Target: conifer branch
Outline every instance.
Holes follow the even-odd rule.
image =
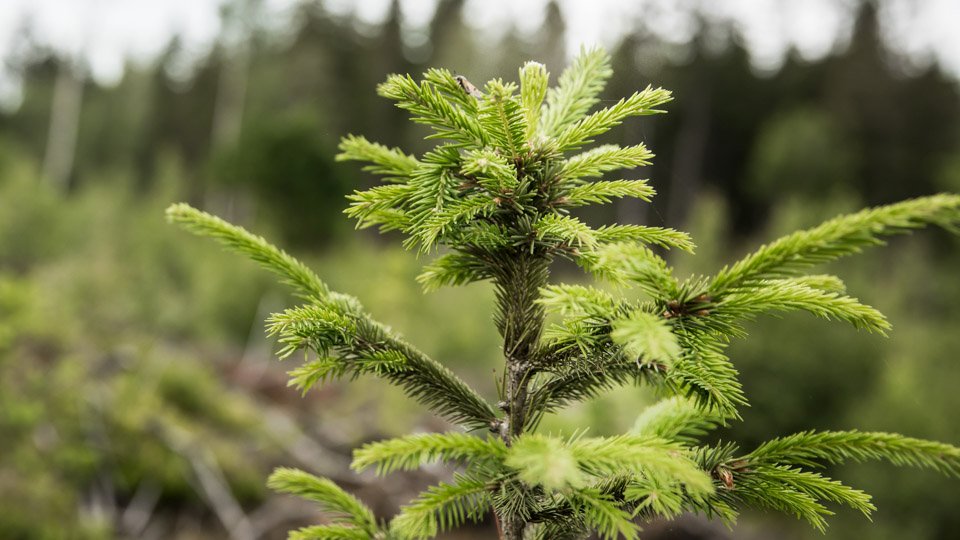
[[[383,531],[364,505],[329,481],[284,468],[272,475],[270,486],[314,500],[334,515],[331,524],[296,530],[291,538],[427,538],[494,510],[503,540],[522,540],[529,525],[535,539],[586,538],[593,530],[603,538],[638,538],[634,518],[671,517],[690,509],[732,524],[743,506],[766,507],[796,515],[823,531],[829,504],[845,504],[867,515],[874,509],[868,495],[805,468],[848,460],[884,459],[960,477],[960,448],[886,433],[805,432],[769,441],[739,458],[736,444],[694,447],[697,437],[739,415],[737,408],[747,404],[736,370],[725,353],[729,338],[746,335],[741,322],[768,311],[803,310],[883,334],[890,326],[882,314],[845,294],[843,282],[831,275],[802,275],[801,270],[882,243],[881,237],[933,224],[956,230],[960,221],[960,195],[938,195],[865,210],[774,241],[709,279],[695,276],[681,282],[649,244],[693,252],[690,236],[671,229],[634,225],[591,226],[568,214],[570,208],[629,196],[648,201],[655,193],[643,180],[585,181],[613,170],[646,165],[654,155],[642,144],[625,147],[603,145],[564,159],[563,153],[579,148],[628,117],[651,114],[671,97],[667,90],[649,88],[591,114],[610,72],[610,59],[601,49],[585,50],[561,76],[558,88],[547,89],[548,73],[542,65],[528,62],[520,71],[520,86],[494,79],[481,91],[443,69],[429,69],[420,83],[405,75],[391,75],[377,90],[436,131],[429,137],[450,139],[418,158],[353,135],[342,140],[338,160],[366,161],[365,169],[392,183],[353,193],[347,214],[361,227],[401,230],[407,236],[404,245],[424,253],[442,245],[450,251],[426,265],[418,280],[425,289],[491,279],[497,299],[493,320],[503,340],[504,367],[497,410],[447,368],[412,347],[369,316],[355,298],[333,292],[300,262],[249,232],[185,205],[170,206],[168,219],[245,254],[279,275],[310,303],[272,315],[267,330],[280,338],[282,358],[301,350],[318,354],[290,372],[292,385],[304,392],[337,378],[367,374],[386,379],[447,420],[495,434],[484,439],[461,433],[415,435],[369,444],[354,452],[353,469],[375,468],[381,474],[443,460],[468,471],[422,493]],[[533,433],[545,415],[614,387],[646,381],[666,398],[643,412],[628,435],[565,439]],[[631,303],[590,287],[548,284],[550,265],[557,256],[573,260],[600,279],[637,287],[650,299]],[[547,309],[569,317],[545,329]]]
[[[733,480],[735,485],[735,476],[727,465],[735,462],[733,457],[739,449],[734,443],[722,443],[716,446],[697,447],[690,450],[691,459],[698,463],[701,470],[708,471],[715,479],[715,490],[710,496],[703,498],[696,498],[684,497],[684,508],[694,512],[700,512],[711,519],[715,517],[719,518],[729,527],[736,523],[739,509],[743,506],[743,502],[730,487],[729,481]]]
[[[391,532],[402,538],[423,539],[435,537],[438,533],[458,527],[468,519],[474,522],[479,521],[491,506],[490,483],[484,479],[468,475],[455,474],[454,483],[441,483],[428,489],[409,505],[403,507],[390,526]]]
[[[444,99],[458,106],[469,115],[475,116],[478,109],[478,100],[476,95],[466,92],[457,79],[449,70],[441,68],[430,68],[423,74],[425,80],[434,86],[437,91],[441,93]]]
[[[631,514],[622,509],[608,496],[604,495],[596,490],[587,489],[576,491],[570,498],[572,503],[578,507],[586,524],[597,532],[602,539],[610,539],[614,540],[621,537],[630,540],[635,540],[639,538],[639,527],[631,521]]]
[[[668,228],[643,226],[639,225],[611,225],[603,226],[596,230],[597,241],[601,243],[620,243],[630,241],[656,245],[666,248],[677,248],[692,254],[695,246],[688,234]]]
[[[331,348],[347,344],[357,337],[357,321],[354,313],[320,305],[308,305],[300,307],[288,309],[281,313],[273,314],[268,320],[267,330],[268,336],[279,335],[279,340],[283,347],[278,355],[282,360],[298,350],[309,348],[324,356],[328,354]]]
[[[870,502],[870,496],[822,475],[787,466],[773,465],[751,466],[742,461],[723,461],[709,469],[717,476],[717,488],[714,494],[700,501],[684,501],[689,508],[707,513],[716,513],[727,522],[732,517],[723,515],[734,507],[746,505],[777,510],[806,520],[817,530],[824,532],[827,525],[825,517],[833,514],[822,502],[828,502],[844,504],[861,512],[868,517],[876,508]],[[722,452],[730,448],[718,448]]]
[[[590,287],[575,285],[562,284],[548,286],[541,289],[541,297],[537,302],[544,305],[550,312],[556,312],[562,315],[582,315],[602,317],[607,316],[615,307],[615,301],[609,293]]]
[[[847,460],[885,459],[896,465],[907,465],[929,468],[954,477],[960,476],[960,449],[946,444],[879,432],[839,431],[816,432],[808,431],[768,441],[750,453],[738,458],[732,457],[737,450],[733,445],[698,449],[696,458],[702,469],[715,472],[719,488],[710,498],[712,502],[740,502],[790,513],[806,520],[821,532],[826,526],[825,516],[832,514],[820,501],[845,504],[868,515],[876,508],[870,503],[870,496],[819,474],[801,470],[795,466],[820,467],[824,463],[837,464]],[[690,504],[692,508],[703,509],[703,505]]]
[[[436,258],[429,264],[424,266],[423,271],[416,279],[422,285],[425,292],[435,290],[446,285],[462,285],[476,281],[484,280],[492,277],[487,267],[476,257],[462,253],[451,253]]]
[[[295,383],[305,389],[317,383],[350,371],[378,375],[402,387],[406,393],[447,419],[474,428],[486,428],[498,415],[484,399],[448,369],[387,332],[385,328],[365,314],[356,299],[331,292],[319,279],[301,263],[259,237],[182,203],[168,208],[168,218],[199,234],[212,237],[236,251],[246,254],[267,268],[285,277],[285,282],[319,303],[288,310],[271,318],[268,330],[279,337],[284,346],[280,355],[287,356],[296,350],[310,348],[326,358],[330,349],[336,348],[341,359],[349,360],[343,368],[333,369],[326,363],[310,365],[311,369],[295,372]],[[393,369],[380,369],[383,364],[370,354],[391,352],[405,361],[393,363]]]
[[[557,136],[555,142],[557,149],[561,152],[577,148],[593,141],[589,138],[605,132],[622,122],[626,117],[661,113],[665,111],[652,108],[672,100],[671,93],[661,88],[654,89],[650,85],[642,91],[636,92],[628,98],[622,99],[613,106],[599,110],[567,128]]]
[[[846,290],[846,286],[840,278],[832,275],[821,274],[819,275],[807,275],[790,278],[792,282],[829,293],[845,294]]]
[[[668,373],[670,380],[680,388],[686,390],[686,397],[694,397],[700,407],[728,418],[740,418],[736,407],[747,404],[740,382],[737,378],[738,372],[728,358],[716,350],[706,349],[686,354],[672,363]],[[681,333],[681,343],[684,337]]]
[[[424,155],[423,164],[413,174],[410,183],[415,189],[416,195],[407,202],[409,219],[402,230],[411,236],[403,243],[408,249],[420,244],[420,254],[429,251],[434,245],[421,242],[426,237],[432,237],[430,230],[432,226],[431,221],[435,215],[459,199],[458,186],[461,183],[457,176],[462,165],[462,157],[457,147],[453,145],[443,145]]]
[[[415,190],[408,184],[377,186],[362,192],[356,191],[347,197],[352,203],[344,212],[350,217],[358,220],[357,228],[362,229],[374,225],[381,225],[381,231],[385,231],[405,228],[409,221],[408,215],[402,209],[408,202]]]
[[[566,180],[573,180],[585,177],[599,177],[605,172],[621,169],[630,169],[640,166],[649,165],[653,154],[642,144],[622,148],[612,144],[597,147],[571,157],[563,161],[558,174]]]
[[[386,181],[397,182],[407,182],[412,173],[419,165],[419,161],[413,156],[406,154],[398,148],[389,148],[378,143],[371,142],[362,136],[348,135],[342,139],[338,148],[342,152],[335,157],[336,161],[346,161],[351,160],[369,162],[373,164],[363,167],[364,171],[384,176]]]
[[[582,48],[580,53],[571,65],[561,73],[558,86],[547,90],[546,103],[541,113],[540,132],[548,136],[555,136],[568,126],[583,118],[592,106],[599,101],[598,96],[605,86],[607,80],[612,74],[609,57],[603,49],[598,47],[590,49]]]
[[[547,94],[549,76],[544,65],[537,62],[527,61],[520,69],[519,74],[521,90],[521,100],[526,122],[526,133],[524,138],[528,141],[532,141],[538,130],[542,108],[541,106]]]
[[[503,535],[509,534],[509,521],[516,521],[526,523],[536,520],[535,516],[540,512],[549,511],[542,496],[542,490],[529,488],[525,483],[518,481],[513,473],[503,469],[500,473],[497,486],[492,495],[495,510],[500,519],[501,530]]]
[[[604,335],[598,334],[596,321],[589,317],[580,316],[564,320],[559,324],[553,324],[546,328],[542,336],[547,345],[541,347],[537,360],[538,366],[547,368],[576,361],[572,356],[578,351],[580,357],[584,359],[596,357],[603,358],[602,348],[607,342]],[[604,320],[602,326],[609,326]]]
[[[447,368],[388,332],[384,327],[364,314],[351,314],[345,326],[338,326],[329,320],[316,317],[326,313],[323,307],[309,306],[286,311],[271,320],[270,331],[279,335],[280,342],[285,344],[281,354],[289,355],[296,350],[309,348],[326,357],[332,348],[344,366],[336,371],[325,364],[310,365],[318,372],[293,372],[297,385],[307,381],[321,381],[329,377],[347,373],[370,374],[383,378],[404,389],[405,393],[446,419],[472,429],[488,428],[497,418],[496,412],[483,398]]]
[[[433,83],[425,81],[418,85],[410,76],[393,74],[389,76],[386,82],[380,84],[377,89],[379,95],[397,101],[397,106],[414,114],[413,121],[433,127],[437,132],[427,138],[446,138],[462,144],[482,147],[488,143],[488,136],[477,119],[474,111],[452,104],[446,98],[452,93],[448,87],[445,92]],[[455,86],[456,84],[451,77],[450,82]]]
[[[287,372],[291,379],[287,385],[300,390],[302,396],[315,387],[322,387],[329,381],[340,380],[348,371],[349,363],[341,359],[325,357],[318,360],[306,362],[299,367]]]
[[[680,487],[659,477],[646,478],[642,477],[634,477],[624,491],[624,499],[637,504],[633,512],[634,516],[641,515],[647,518],[652,518],[657,516],[671,518],[681,514],[685,508],[685,494]]]
[[[515,190],[519,182],[516,168],[502,155],[489,149],[473,150],[464,153],[462,172],[477,177],[477,183],[491,193],[503,195]]]
[[[677,336],[673,332],[668,322],[657,315],[640,310],[636,310],[621,318],[615,319],[611,324],[610,338],[615,343],[621,346],[628,357],[635,358],[638,363],[652,364],[658,362],[663,365],[669,370],[675,360],[679,358],[682,352]]]
[[[672,270],[663,259],[644,246],[634,243],[619,242],[605,245],[591,251],[583,252],[574,260],[598,279],[603,279],[618,285],[635,285],[653,298],[665,300],[674,299],[679,296],[679,282],[672,274]],[[678,247],[682,248],[686,247],[681,238],[677,238]],[[668,231],[661,238],[665,243],[670,235]]]
[[[647,184],[647,180],[615,180],[609,181],[590,182],[573,187],[558,199],[556,204],[568,207],[575,207],[587,205],[593,203],[608,203],[615,198],[633,197],[649,202],[655,194],[655,190]]]
[[[864,246],[884,244],[880,237],[885,235],[902,234],[933,223],[949,230],[956,230],[960,219],[960,195],[940,194],[868,209],[852,214],[837,217],[811,229],[790,234],[764,246],[731,266],[725,266],[710,284],[709,290],[716,297],[732,288],[747,286],[759,280],[795,277],[797,270],[834,260],[840,257],[860,252]]]
[[[741,459],[749,463],[800,465],[812,467],[819,466],[818,461],[835,464],[848,460],[859,462],[878,459],[884,459],[898,466],[907,465],[932,469],[949,476],[960,477],[960,448],[942,443],[912,438],[897,434],[853,431],[808,431],[768,441]]]
[[[793,279],[757,280],[755,287],[730,289],[715,306],[711,311],[711,315],[739,319],[752,319],[755,314],[772,310],[784,311],[803,310],[822,318],[831,318],[848,322],[855,327],[877,332],[883,335],[891,328],[890,324],[878,310],[860,303],[854,298],[813,288]]]
[[[366,538],[372,538],[380,531],[372,511],[355,497],[344,491],[330,480],[314,476],[299,470],[287,468],[277,468],[270,477],[267,484],[271,489],[296,495],[318,503],[331,517],[334,524],[346,523],[354,528],[300,531],[304,538],[309,538],[311,534],[317,537],[324,538],[323,534],[327,534],[326,538],[365,538],[356,534],[364,533]]]
[[[555,412],[573,403],[590,400],[603,392],[625,385],[638,385],[645,380],[658,387],[664,384],[663,375],[652,369],[641,369],[634,360],[624,360],[617,346],[615,360],[604,362],[599,362],[591,368],[577,369],[562,372],[535,386],[531,392],[528,417],[526,422],[529,430],[538,423],[543,414]]]
[[[834,514],[814,497],[804,492],[778,482],[765,482],[757,480],[743,482],[742,486],[735,492],[734,498],[760,508],[767,508],[788,514],[792,514],[807,521],[816,529],[821,532],[825,532],[827,524],[825,517]]]
[[[479,216],[488,216],[500,206],[493,198],[485,196],[478,196],[456,201],[449,204],[441,210],[432,214],[419,225],[415,236],[421,246],[421,251],[425,252],[434,246],[443,238],[447,237],[452,231],[457,230],[467,222]]]
[[[786,466],[764,466],[749,469],[743,472],[739,477],[740,483],[754,481],[767,484],[773,483],[783,485],[805,494],[818,501],[826,501],[844,504],[862,513],[868,517],[876,508],[871,502],[871,497],[862,491],[851,488],[839,482],[823,476],[818,473],[803,471],[797,468]]]
[[[507,448],[501,440],[491,438],[485,439],[461,433],[442,433],[418,434],[368,444],[354,451],[354,458],[350,468],[360,471],[375,466],[377,474],[384,475],[399,470],[413,470],[425,464],[437,461],[451,461],[458,464],[471,465],[502,461],[506,456]]]
[[[637,418],[631,432],[640,435],[655,437],[689,443],[694,443],[697,437],[704,435],[719,425],[723,424],[725,420],[723,416],[703,409],[697,405],[695,401],[681,396],[675,396],[663,399],[657,403],[646,408]]]
[[[531,487],[541,486],[549,490],[566,490],[570,488],[582,488],[586,486],[587,478],[581,468],[582,464],[571,447],[558,438],[539,434],[529,433],[513,441],[503,464],[513,469],[521,480]]]
[[[184,203],[170,205],[166,212],[167,219],[171,222],[175,223],[196,234],[211,237],[232,250],[246,255],[267,269],[281,276],[284,283],[294,288],[305,298],[323,301],[329,294],[329,289],[320,279],[301,262],[269,243],[261,237],[250,233],[241,227],[232,225],[217,217],[191,207]]]
[[[513,95],[517,89],[514,83],[505,84],[499,79],[487,82],[486,88],[487,94],[479,107],[479,122],[493,145],[501,149],[509,156],[517,156],[521,154],[521,150],[526,142],[526,118],[519,99]]]
[[[610,502],[608,513],[612,516],[618,514],[617,510],[622,511],[621,517],[629,516],[628,512],[629,506],[624,504],[622,495],[632,476],[626,472],[602,479],[590,487],[580,490],[573,490],[554,496],[547,506],[541,507],[529,520],[535,523],[544,523],[532,529],[533,538],[542,540],[569,539],[581,540],[590,537],[590,528],[585,517],[581,495],[585,495],[589,499],[599,499],[603,503]],[[634,524],[635,531],[641,529]],[[630,526],[624,524],[625,530]]]
[[[579,247],[593,248],[599,241],[596,235],[596,231],[575,217],[554,214],[550,214],[542,218],[537,224],[537,238],[541,240],[547,237],[555,238],[557,242],[562,242]]]
[[[310,526],[301,528],[290,532],[287,540],[374,540],[374,537],[359,529],[340,525],[327,525],[325,526]]]
[[[627,434],[619,436],[590,438],[574,441],[569,444],[573,456],[584,471],[595,476],[606,477],[627,471],[646,478],[657,478],[670,483],[682,484],[689,496],[704,496],[713,492],[713,484],[709,476],[698,468],[697,464],[683,454],[683,446],[678,443],[658,438]]]
[[[581,520],[568,519],[563,521],[553,521],[535,524],[532,530],[532,540],[582,540],[588,536],[585,523]]]
[[[494,222],[474,221],[469,227],[455,231],[455,237],[462,246],[453,249],[460,249],[462,253],[467,254],[485,263],[485,267],[489,267],[491,258],[486,254],[494,253],[506,248],[524,243],[518,241],[518,235],[514,235],[503,225]]]

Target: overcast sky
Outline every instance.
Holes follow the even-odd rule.
[[[96,80],[107,84],[120,79],[126,59],[146,61],[158,53],[177,34],[187,48],[202,56],[220,33],[219,8],[226,0],[0,0],[0,59],[8,58],[22,46],[22,29],[27,28],[34,41],[86,59]],[[688,15],[690,6],[698,6],[713,17],[733,20],[742,31],[755,63],[760,69],[776,68],[787,46],[794,45],[810,59],[825,54],[837,41],[844,42],[856,0],[559,0],[567,27],[568,53],[576,52],[581,44],[602,43],[611,47],[622,33],[638,20],[665,38],[680,42],[688,40],[694,28]],[[883,0],[880,20],[893,49],[904,52],[920,66],[936,57],[954,76],[960,75],[960,0]],[[467,20],[471,25],[494,34],[512,24],[523,30],[533,31],[542,20],[543,0],[467,0]],[[362,20],[373,24],[383,20],[391,0],[326,0],[327,7],[337,13],[354,13]],[[402,0],[402,8],[406,26],[415,29],[429,22],[438,0]],[[295,0],[262,0],[266,7],[265,24],[283,25]],[[17,83],[0,64],[0,95],[15,93]]]

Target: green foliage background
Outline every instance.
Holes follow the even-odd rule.
[[[76,158],[66,191],[47,185],[41,174],[53,89],[62,60],[42,50],[19,60],[26,87],[21,108],[0,113],[0,536],[14,538],[117,537],[125,533],[123,515],[142,485],[158,493],[149,528],[165,537],[226,536],[226,528],[199,486],[191,449],[208,448],[240,508],[250,513],[274,500],[262,483],[273,466],[292,463],[289,436],[271,431],[268,410],[282,413],[334,455],[379,437],[446,427],[385,386],[368,380],[305,400],[283,385],[285,367],[273,362],[264,373],[248,374],[279,348],[262,339],[258,311],[285,304],[284,293],[254,267],[185,237],[162,222],[162,208],[185,197],[276,239],[307,260],[334,289],[348,292],[491,397],[498,339],[489,318],[491,298],[484,284],[421,295],[415,257],[372,235],[349,230],[344,194],[371,186],[373,180],[333,161],[335,141],[348,131],[420,152],[423,133],[373,90],[388,72],[419,73],[426,66],[448,66],[478,82],[493,76],[509,78],[524,59],[562,65],[562,16],[554,6],[537,36],[512,35],[492,49],[465,26],[456,1],[443,1],[429,30],[429,48],[403,46],[397,10],[380,28],[365,29],[314,6],[301,12],[298,31],[283,38],[252,29],[246,101],[236,109],[243,126],[237,139],[213,141],[211,129],[221,73],[233,58],[230,49],[217,49],[186,79],[169,76],[182,53],[174,42],[155,66],[133,67],[116,87],[85,84]],[[809,226],[840,212],[942,190],[960,191],[960,103],[957,81],[935,67],[902,73],[891,61],[868,6],[863,9],[850,47],[810,63],[791,56],[777,73],[757,75],[738,40],[696,41],[675,50],[637,32],[613,50],[615,75],[607,91],[617,98],[651,83],[674,90],[669,115],[618,127],[607,142],[626,144],[648,141],[659,155],[647,173],[660,194],[652,212],[626,202],[615,207],[618,220],[688,229],[699,247],[695,259],[672,258],[679,268],[706,272],[789,230]],[[956,238],[930,231],[841,263],[849,290],[887,314],[895,328],[886,340],[804,317],[760,320],[730,349],[753,405],[728,436],[757,441],[811,427],[896,431],[957,444],[960,431],[950,412],[960,409],[957,372],[960,247]],[[839,477],[872,493],[879,508],[871,527],[852,511],[840,510],[826,537],[947,538],[960,526],[956,485],[931,473],[862,464]],[[613,397],[579,407],[545,431],[589,423],[592,436],[624,430],[651,396],[626,388]],[[822,537],[804,524],[759,515],[731,534],[719,527],[699,537]],[[389,514],[408,497],[356,487],[381,513]],[[610,214],[583,212],[581,218],[597,226],[614,220]],[[664,539],[697,528],[682,522],[660,533]],[[302,513],[289,521],[316,521]]]

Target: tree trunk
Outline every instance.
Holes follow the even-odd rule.
[[[666,224],[675,228],[681,228],[686,222],[688,211],[699,192],[703,170],[703,161],[706,154],[710,125],[710,94],[702,88],[689,99],[684,112],[680,130],[676,139],[669,193]]]
[[[48,135],[43,165],[43,177],[59,191],[64,191],[68,188],[70,176],[73,169],[75,150],[82,104],[83,80],[74,73],[74,66],[68,61],[61,61],[58,66],[57,76],[55,82]]]
[[[513,254],[511,258],[503,261],[495,279],[498,309],[496,322],[504,342],[506,391],[505,402],[501,405],[505,412],[505,420],[500,431],[501,438],[509,446],[514,438],[522,434],[525,426],[528,403],[528,387],[532,361],[544,326],[545,314],[544,306],[536,303],[540,296],[539,289],[547,283],[549,261],[539,256],[523,252]],[[522,540],[526,521],[504,517],[501,520],[503,539],[508,540]]]

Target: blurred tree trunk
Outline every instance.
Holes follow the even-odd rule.
[[[73,167],[82,102],[84,82],[76,72],[71,61],[61,61],[58,65],[51,108],[49,128],[43,164],[43,178],[54,186],[59,191],[65,191],[69,186],[69,182]]]
[[[236,145],[239,139],[241,131],[250,60],[249,46],[244,41],[231,50],[225,50],[218,80],[211,136],[211,145],[215,150]]]
[[[241,0],[230,7],[224,16],[225,28],[222,37],[222,55],[215,96],[211,135],[211,150],[213,154],[236,147],[240,141],[250,69],[250,44],[255,18],[261,3],[257,0]],[[222,186],[215,183],[207,186],[206,202],[208,209],[232,221],[245,223],[253,212],[253,198],[244,196],[235,189],[224,190]]]
[[[666,218],[668,226],[676,228],[683,227],[692,203],[699,192],[709,138],[710,122],[710,96],[703,85],[697,85],[697,89],[689,98],[684,108],[679,132],[676,139]]]

